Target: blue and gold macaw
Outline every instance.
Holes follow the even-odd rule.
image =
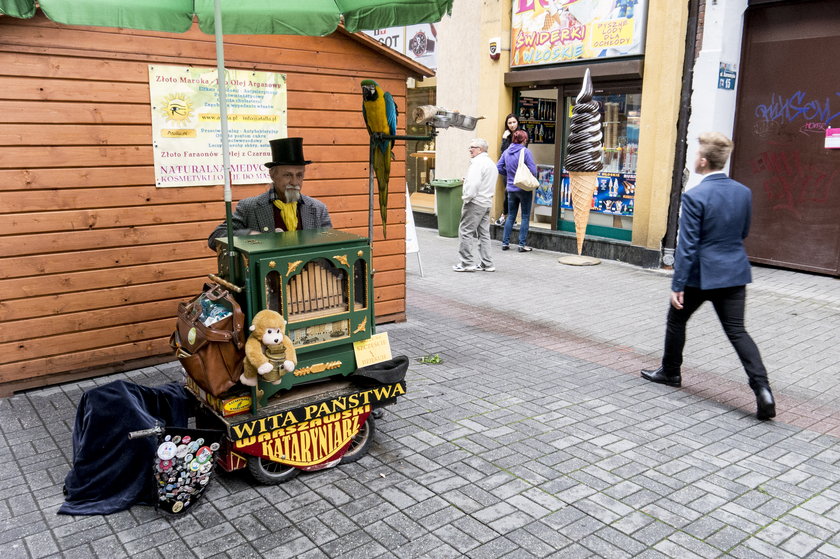
[[[369,134],[381,133],[392,136],[396,134],[397,122],[397,107],[391,94],[384,91],[374,80],[363,80],[361,83],[363,99],[362,111]],[[380,210],[383,226],[383,232],[386,236],[388,185],[394,140],[379,140],[375,142],[373,160],[373,170],[377,180]]]

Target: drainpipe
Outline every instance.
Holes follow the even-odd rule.
[[[706,0],[689,0],[689,9],[682,82],[680,98],[680,107],[677,125],[678,131],[673,168],[672,183],[666,229],[662,242],[662,265],[669,268],[673,266],[678,229],[678,220],[681,196],[688,175],[685,168],[687,155],[687,132],[691,111],[691,103],[692,85],[697,33],[699,22],[699,3]]]

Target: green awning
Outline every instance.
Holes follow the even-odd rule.
[[[13,17],[22,18],[32,18],[35,12],[35,2],[31,0],[0,0],[0,14],[8,15]]]
[[[333,33],[343,16],[346,30],[354,32],[365,29],[373,29],[438,21],[451,10],[453,0],[225,0],[222,5],[223,34],[246,34],[250,35],[279,34],[321,36]],[[70,25],[116,27],[181,33],[189,29],[196,15],[202,32],[214,34],[214,0],[40,0],[39,5],[48,18],[57,22]],[[0,13],[19,18],[31,18],[35,12],[35,0],[0,0]]]

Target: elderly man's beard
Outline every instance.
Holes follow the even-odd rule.
[[[298,202],[301,196],[299,187],[287,186],[285,190],[284,197],[286,203]]]

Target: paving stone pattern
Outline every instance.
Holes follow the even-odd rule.
[[[260,486],[244,475],[217,475],[197,507],[182,517],[171,517],[143,505],[109,516],[58,516],[63,480],[71,465],[71,430],[79,397],[86,389],[120,378],[151,385],[181,378],[177,363],[19,394],[0,401],[0,547],[4,559],[53,557],[150,558],[194,557],[409,558],[647,557],[840,558],[840,440],[838,436],[840,293],[836,279],[758,267],[748,293],[748,327],[763,353],[780,410],[776,421],[757,422],[745,376],[710,307],[701,309],[690,323],[682,390],[646,383],[637,376],[640,367],[656,365],[660,356],[669,284],[668,274],[611,262],[584,269],[559,265],[556,252],[501,252],[494,242],[497,273],[453,273],[458,243],[422,229],[418,231],[425,277],[420,277],[415,255],[408,255],[408,322],[379,327],[389,335],[394,353],[419,358],[438,354],[442,364],[413,364],[408,373],[408,393],[379,420],[375,444],[360,462],[298,477],[281,486]]]

